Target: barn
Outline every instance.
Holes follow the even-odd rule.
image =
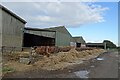
[[[72,37],[72,36],[69,32],[65,27],[66,26],[60,26],[56,27],[42,29],[36,28],[30,28],[28,27],[24,28],[24,32],[23,45],[25,47],[40,46],[72,46],[79,47],[83,47],[87,46],[85,44],[85,39],[84,41],[83,37]]]
[[[24,32],[23,45],[25,47],[41,46],[55,46],[55,43],[56,31],[43,29],[34,28],[30,28],[26,27],[25,29],[24,27]]]
[[[105,48],[105,44],[103,43],[87,43],[86,46],[89,47],[93,47],[100,48],[104,49]]]
[[[73,43],[73,39],[71,34],[69,32],[65,27],[66,26],[57,26],[59,27],[45,28],[48,30],[52,30],[56,31],[56,37],[55,42],[55,46],[72,46],[71,42],[72,43]]]
[[[86,47],[86,43],[82,36],[78,37],[80,36],[76,37],[73,37],[74,41],[76,45],[76,47]]]
[[[0,25],[1,23],[0,28],[1,28],[0,31],[1,29],[0,34],[0,38],[1,36],[0,41],[0,45],[1,43],[0,47],[4,46],[9,47],[22,47],[23,43],[22,45],[23,39],[23,32],[26,22],[26,21],[12,12],[6,8],[4,6],[0,5]]]
[[[4,6],[0,5],[0,21],[2,25],[0,25],[1,30],[0,33],[0,45],[1,43],[0,47],[4,47],[2,46],[9,47],[15,47],[19,49],[23,48],[21,47],[25,47],[42,46],[76,46],[77,43],[77,46],[83,46],[81,45],[85,43],[85,42],[82,37],[78,37],[74,38],[72,36],[69,32],[65,27],[66,26],[61,26],[49,28],[42,29],[36,28],[25,27],[25,25],[27,22],[23,19],[12,12],[6,8]]]

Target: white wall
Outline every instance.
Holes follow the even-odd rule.
[[[74,42],[70,42],[70,46],[75,47],[76,47],[76,43]]]

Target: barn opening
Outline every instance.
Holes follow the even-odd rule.
[[[81,47],[81,43],[76,43],[76,47]]]
[[[36,35],[32,34],[24,33],[24,47],[28,47],[39,46],[54,46],[55,44],[55,38],[52,38],[41,36]]]
[[[23,47],[27,47],[40,46],[55,46],[55,32],[45,30],[41,29],[34,29],[28,28],[26,29],[25,29],[23,41]]]

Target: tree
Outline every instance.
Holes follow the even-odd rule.
[[[106,42],[106,48],[116,48],[117,46],[112,42],[108,40],[104,40],[103,43],[105,44]]]

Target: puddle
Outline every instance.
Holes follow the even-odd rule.
[[[74,72],[76,76],[78,76],[80,78],[88,78],[88,73],[90,73],[86,70],[82,70],[84,71],[80,71]]]
[[[103,58],[97,58],[97,60],[101,61],[105,59]]]

